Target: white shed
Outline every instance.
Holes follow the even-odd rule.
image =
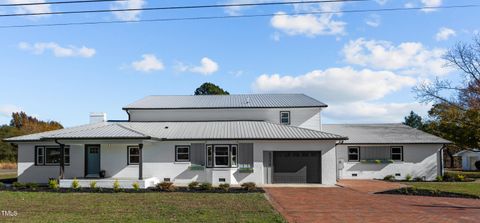
[[[480,162],[480,149],[474,149],[472,150],[464,150],[454,154],[454,156],[458,156],[462,158],[462,169],[465,170],[479,170],[475,165],[476,162]]]

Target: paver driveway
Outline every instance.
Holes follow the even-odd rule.
[[[348,180],[344,180],[338,183],[343,187],[331,188],[266,188],[267,194],[276,209],[280,211],[285,218],[290,222],[430,222],[434,223],[447,222],[480,222],[480,200],[455,198],[443,198],[419,196],[387,195],[373,194],[373,192],[396,188],[402,186],[401,184],[389,183],[380,181]]]

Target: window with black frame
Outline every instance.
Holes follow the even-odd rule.
[[[207,167],[238,167],[238,145],[207,145],[206,147]]]
[[[42,165],[51,166],[60,165],[61,159],[61,150],[59,146],[36,146],[35,151],[36,149],[35,153],[36,157],[35,156],[36,165]],[[70,163],[70,148],[71,147],[67,146],[64,149],[64,161],[65,165],[69,165]]]
[[[189,162],[190,160],[190,146],[186,145],[175,146],[175,161],[178,162]]]
[[[403,161],[403,147],[399,146],[394,146],[396,147],[391,147],[391,159],[394,161]]]
[[[348,161],[351,162],[358,162],[360,158],[360,156],[359,151],[360,151],[359,147],[348,147]]]

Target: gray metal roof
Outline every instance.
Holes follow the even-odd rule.
[[[402,124],[324,124],[322,130],[329,132],[348,136],[349,139],[344,141],[345,144],[448,144],[452,142]]]
[[[197,109],[220,108],[282,108],[305,107],[327,107],[327,105],[315,99],[303,94],[245,94],[243,95],[205,95],[185,96],[148,96],[124,107],[123,110],[134,109]]]
[[[210,122],[112,122],[95,124],[48,132],[11,138],[5,140],[10,142],[33,141],[52,139],[145,139],[149,138],[161,140],[265,140],[342,140],[347,138],[343,136],[319,131],[261,121],[214,121]]]

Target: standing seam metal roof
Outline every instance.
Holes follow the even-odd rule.
[[[124,107],[123,110],[136,109],[198,109],[231,108],[283,108],[306,107],[327,107],[327,105],[315,99],[303,94],[245,94],[243,95],[205,95],[185,96],[148,96]]]

